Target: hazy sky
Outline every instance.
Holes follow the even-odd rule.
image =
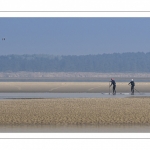
[[[150,52],[150,18],[0,18],[0,38],[1,36],[0,45],[0,55],[15,54],[39,54],[62,55],[77,55],[100,54],[104,53],[125,52]],[[2,40],[3,37],[6,40]]]

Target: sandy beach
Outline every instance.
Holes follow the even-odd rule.
[[[142,125],[150,125],[150,98],[112,98],[111,99],[105,98],[83,98],[53,99],[32,99],[0,100],[0,125],[118,125],[116,124],[123,125],[127,124]]]
[[[0,91],[1,93],[6,92],[41,92],[58,93],[101,93],[103,92],[108,93],[109,91],[109,82],[1,82],[0,85]],[[135,82],[135,87],[138,91],[150,93],[150,82]],[[128,84],[128,82],[117,82],[116,90],[118,93],[123,92],[127,93],[130,92],[130,87]],[[110,92],[112,92],[112,86],[110,89]]]

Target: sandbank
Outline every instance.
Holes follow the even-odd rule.
[[[6,92],[6,93],[13,92],[32,92],[30,93],[36,92],[40,92],[59,93],[104,93],[102,92],[107,93],[109,92],[109,82],[1,82],[0,85],[0,91],[1,93]],[[134,91],[136,92],[138,91],[143,92],[150,93],[150,82],[135,82],[136,86],[135,87],[137,91]],[[128,84],[128,82],[117,82],[116,91],[119,93],[123,93],[121,92],[128,93],[130,92],[130,87]],[[112,92],[112,86],[110,89],[110,92]]]

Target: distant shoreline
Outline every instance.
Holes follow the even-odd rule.
[[[118,82],[129,82],[133,77],[136,82],[150,82],[150,73],[107,73],[89,72],[0,72],[0,82],[106,82],[110,81],[111,78],[113,78]]]

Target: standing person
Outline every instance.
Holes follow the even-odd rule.
[[[110,88],[113,84],[113,95],[117,94],[116,93],[116,83],[114,79],[111,79],[110,83],[111,82]]]
[[[128,85],[131,84],[131,95],[134,95],[134,89],[135,83],[133,79],[132,78]]]

